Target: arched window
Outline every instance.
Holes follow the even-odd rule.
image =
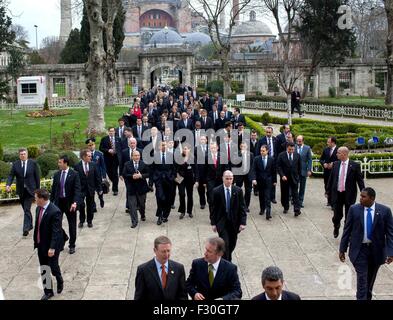
[[[250,21],[256,21],[256,12],[252,10],[251,12],[250,10]]]

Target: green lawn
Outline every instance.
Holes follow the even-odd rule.
[[[20,147],[26,147],[30,145],[49,145],[50,139],[50,118],[32,118],[26,117],[27,111],[13,111],[12,116],[10,111],[0,111],[0,142],[5,150],[14,150]],[[76,139],[77,143],[83,144],[86,137],[83,131],[86,129],[88,117],[88,108],[84,109],[75,109],[69,110],[73,113],[70,115],[58,117],[52,119],[52,136],[60,137],[64,131],[73,132],[77,124],[80,124],[80,129],[76,131]],[[111,125],[117,126],[117,120],[121,115],[129,109],[125,106],[118,106],[116,107],[106,107],[105,112],[105,121],[107,127]]]
[[[357,105],[359,104],[367,106],[382,106],[385,104],[384,101],[385,97],[371,98],[356,96],[351,96],[349,97],[345,97],[327,98],[323,98],[319,99],[319,102],[323,103],[325,102],[337,104],[349,105],[353,104]]]

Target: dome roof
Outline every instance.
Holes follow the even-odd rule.
[[[267,24],[261,21],[255,20],[249,20],[251,21],[247,21],[243,22],[234,29],[233,36],[238,36],[257,35],[264,35],[273,36],[271,29],[269,28]]]
[[[200,32],[192,32],[194,33],[189,33],[185,34],[185,38],[184,42],[190,44],[195,44],[205,45],[211,43],[211,38],[207,34]]]
[[[175,31],[172,30],[168,28],[163,28],[152,36],[149,42],[149,44],[153,44],[151,45],[158,44],[166,44],[170,45],[177,44],[183,44],[183,40],[181,36]]]

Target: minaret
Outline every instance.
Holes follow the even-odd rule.
[[[72,29],[72,12],[71,8],[72,8],[71,4],[71,0],[61,0],[61,15],[60,36],[60,40],[65,43],[67,40]]]
[[[240,16],[239,9],[239,0],[233,0],[232,7],[232,16],[235,22],[235,25],[239,25]]]

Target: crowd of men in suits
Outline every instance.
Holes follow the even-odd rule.
[[[124,181],[127,193],[125,207],[130,216],[131,228],[136,228],[140,220],[146,221],[146,194],[155,190],[157,226],[168,221],[178,193],[179,199],[179,219],[193,218],[193,190],[198,191],[200,209],[208,208],[212,231],[217,232],[221,240],[209,244],[215,247],[215,256],[230,264],[239,233],[245,229],[252,193],[259,198],[259,215],[264,215],[268,221],[272,218],[272,204],[276,203],[276,186],[279,181],[283,213],[287,214],[292,203],[295,218],[299,216],[305,204],[306,183],[312,172],[312,152],[301,135],[294,137],[289,125],[285,125],[279,135],[273,136],[273,127],[266,127],[264,136],[259,137],[256,131],[245,130],[246,121],[239,108],[235,108],[232,114],[217,93],[213,98],[206,94],[200,97],[190,88],[180,86],[172,91],[156,88],[139,94],[130,110],[119,119],[119,127],[108,127],[108,134],[101,139],[98,150],[94,138],[86,139],[86,148],[80,151],[80,160],[73,169],[69,165],[70,161],[66,155],[60,156],[58,162],[59,171],[54,175],[50,195],[44,192],[34,193],[40,188],[39,169],[35,161],[29,159],[26,148],[19,151],[20,160],[13,164],[7,183],[7,190],[16,176],[17,188],[24,214],[23,235],[27,236],[33,225],[31,207],[34,197],[46,205],[48,199],[62,217],[65,213],[69,227],[69,254],[76,252],[77,226],[82,229],[86,221],[89,228],[93,227],[94,214],[98,209],[94,198],[97,192],[101,209],[105,204],[103,196],[107,178],[111,181],[113,197],[119,193],[119,181]],[[327,203],[334,211],[333,220],[333,236],[338,237],[342,218],[347,219],[351,206],[356,202],[357,188],[362,191],[365,187],[359,165],[348,158],[349,150],[345,147],[337,147],[335,137],[329,137],[320,161],[324,169],[324,180]],[[210,295],[203,290],[197,291],[194,277],[201,269],[200,263],[195,262],[187,284],[188,293],[195,299],[203,299]],[[66,235],[55,217],[52,226],[59,233],[55,240],[47,242],[44,250],[59,248]],[[62,281],[58,261],[53,261],[53,274],[58,280],[58,291],[62,291]],[[151,262],[149,268],[157,268],[159,275],[164,274],[164,268],[159,266],[157,261],[168,261],[158,257],[155,263]],[[36,226],[40,224],[46,210],[36,209]],[[142,286],[145,275],[138,268],[137,283]],[[142,289],[136,292],[135,297],[144,297],[147,293]],[[45,291],[44,299],[49,299],[53,295],[53,291]],[[59,251],[55,250],[51,260],[58,260]],[[38,248],[39,241],[36,229],[34,238]],[[161,244],[170,245],[164,238],[167,242],[155,244],[155,252]],[[236,297],[241,297],[241,289],[236,288]],[[165,274],[170,277],[170,272],[166,264]],[[211,250],[206,249],[205,260]],[[170,254],[164,250],[163,254],[166,258]],[[40,260],[45,261],[39,251]],[[79,224],[77,217],[79,211]]]

